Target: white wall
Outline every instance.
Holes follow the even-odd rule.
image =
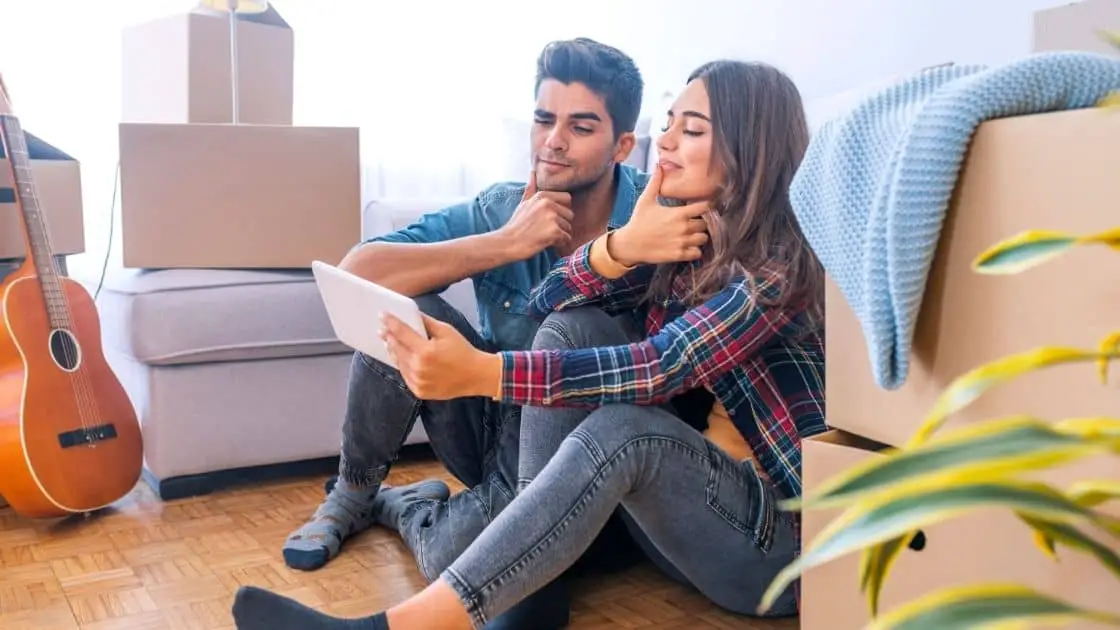
[[[273,0],[296,28],[302,104],[297,109],[309,119],[320,119],[330,111],[335,118],[358,118],[374,87],[364,81],[362,67],[399,67],[391,74],[400,81],[383,93],[393,101],[407,101],[410,81],[422,80],[446,83],[447,99],[438,107],[454,109],[473,97],[510,114],[524,111],[530,102],[535,56],[543,44],[553,39],[586,35],[617,46],[635,58],[648,81],[646,104],[652,108],[667,89],[677,89],[695,66],[718,57],[764,60],[778,65],[797,81],[807,99],[833,94],[864,83],[948,61],[963,63],[998,63],[1029,52],[1032,12],[1069,2],[1065,0],[688,0],[547,0],[490,0],[468,4],[449,0],[414,0],[409,3],[366,3],[362,0],[311,2],[304,0]],[[494,67],[493,75],[479,79],[478,68]],[[343,82],[330,75],[338,70],[349,74]],[[446,72],[429,69],[440,62]],[[401,44],[402,33],[412,44]]]
[[[832,94],[874,80],[949,61],[961,63],[999,63],[1029,52],[1032,14],[1038,9],[1067,4],[1069,0],[692,0],[683,6],[671,0],[627,0],[611,3],[613,8],[645,6],[639,13],[651,22],[646,26],[650,37],[644,40],[632,33],[620,33],[613,39],[632,52],[655,81],[680,81],[693,66],[713,57],[726,56],[762,60],[777,64],[797,81],[807,99]]]

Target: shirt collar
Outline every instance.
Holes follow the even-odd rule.
[[[631,166],[623,164],[616,164],[614,168],[614,174],[617,185],[616,194],[611,216],[608,223],[609,229],[618,229],[628,222],[632,214],[635,205],[648,180],[648,176]]]

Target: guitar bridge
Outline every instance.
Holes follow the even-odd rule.
[[[118,438],[114,424],[103,424],[65,432],[58,435],[59,443],[63,449],[85,445],[94,445],[103,441]]]

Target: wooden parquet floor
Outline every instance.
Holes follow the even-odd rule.
[[[317,608],[341,616],[357,616],[381,610],[421,589],[426,584],[396,534],[377,527],[353,539],[336,559],[317,572],[293,572],[284,565],[279,552],[286,536],[309,516],[323,497],[323,477],[251,486],[173,502],[161,502],[144,484],[106,513],[59,522],[25,522],[8,508],[0,509],[0,629],[11,630],[234,630],[229,612],[233,594],[240,585],[257,585],[279,591]],[[739,618],[720,612],[695,593],[671,583],[648,566],[579,583],[571,627],[579,629],[633,628],[746,629],[796,629],[796,619],[771,622]],[[403,462],[395,467],[389,483],[406,483],[437,475],[455,484],[437,463]]]

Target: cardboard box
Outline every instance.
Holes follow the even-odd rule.
[[[1093,558],[1059,545],[1057,563],[1047,558],[1033,542],[1030,529],[1006,510],[983,510],[924,529],[925,545],[920,550],[906,549],[899,557],[887,579],[881,597],[880,614],[923,595],[947,587],[993,581],[1009,581],[1027,586],[1086,607],[1120,613],[1117,579]],[[861,630],[870,618],[865,598],[859,591],[859,555],[858,551],[806,572],[802,579],[801,630]],[[803,482],[808,497],[824,480],[874,455],[881,446],[841,431],[831,431],[803,441]],[[1037,477],[1063,488],[1080,479],[1116,478],[1120,473],[1120,459],[1101,457],[1047,472]],[[802,518],[804,548],[840,513],[841,509],[805,511]],[[1075,624],[1067,627],[1079,630],[1102,627],[1097,625]],[[1120,505],[1112,504],[1103,510],[1120,516]],[[1093,536],[1105,544],[1108,540]]]
[[[233,125],[186,125],[123,123],[119,129],[121,181],[121,244],[125,268],[308,268],[314,259],[337,263],[361,238],[361,213],[358,128]]]
[[[1120,55],[1120,51],[1103,39],[1100,34],[1102,30],[1120,33],[1120,3],[1115,0],[1082,0],[1077,2],[1036,12],[1033,16],[1032,52],[1074,50],[1116,55]]]
[[[874,382],[864,335],[855,315],[831,279],[826,286],[827,376],[828,419],[830,426],[891,445],[905,444],[945,387],[958,376],[989,361],[1045,345],[1095,348],[1103,337],[1120,328],[1120,254],[1103,248],[1085,247],[1016,276],[988,276],[975,273],[970,266],[977,255],[999,241],[1026,230],[1046,229],[1088,234],[1120,226],[1120,181],[1115,166],[1120,148],[1120,115],[1100,108],[992,120],[980,125],[966,158],[933,261],[917,323],[907,383],[895,391],[882,390]],[[992,389],[950,421],[954,423],[1027,412],[1045,418],[1097,415],[1115,410],[1118,385],[1100,386],[1093,363],[1048,368]]]
[[[232,123],[232,94],[228,14],[199,8],[184,14],[178,14],[125,28],[122,40],[122,122],[195,123]],[[293,117],[294,31],[271,6],[267,13],[239,15],[238,20],[239,123],[290,126]]]
[[[53,251],[58,256],[84,253],[85,248],[81,179],[79,162],[71,156],[33,135],[24,131],[40,210],[45,219]],[[27,257],[27,248],[15,198],[10,165],[0,145],[0,260],[21,259]]]

